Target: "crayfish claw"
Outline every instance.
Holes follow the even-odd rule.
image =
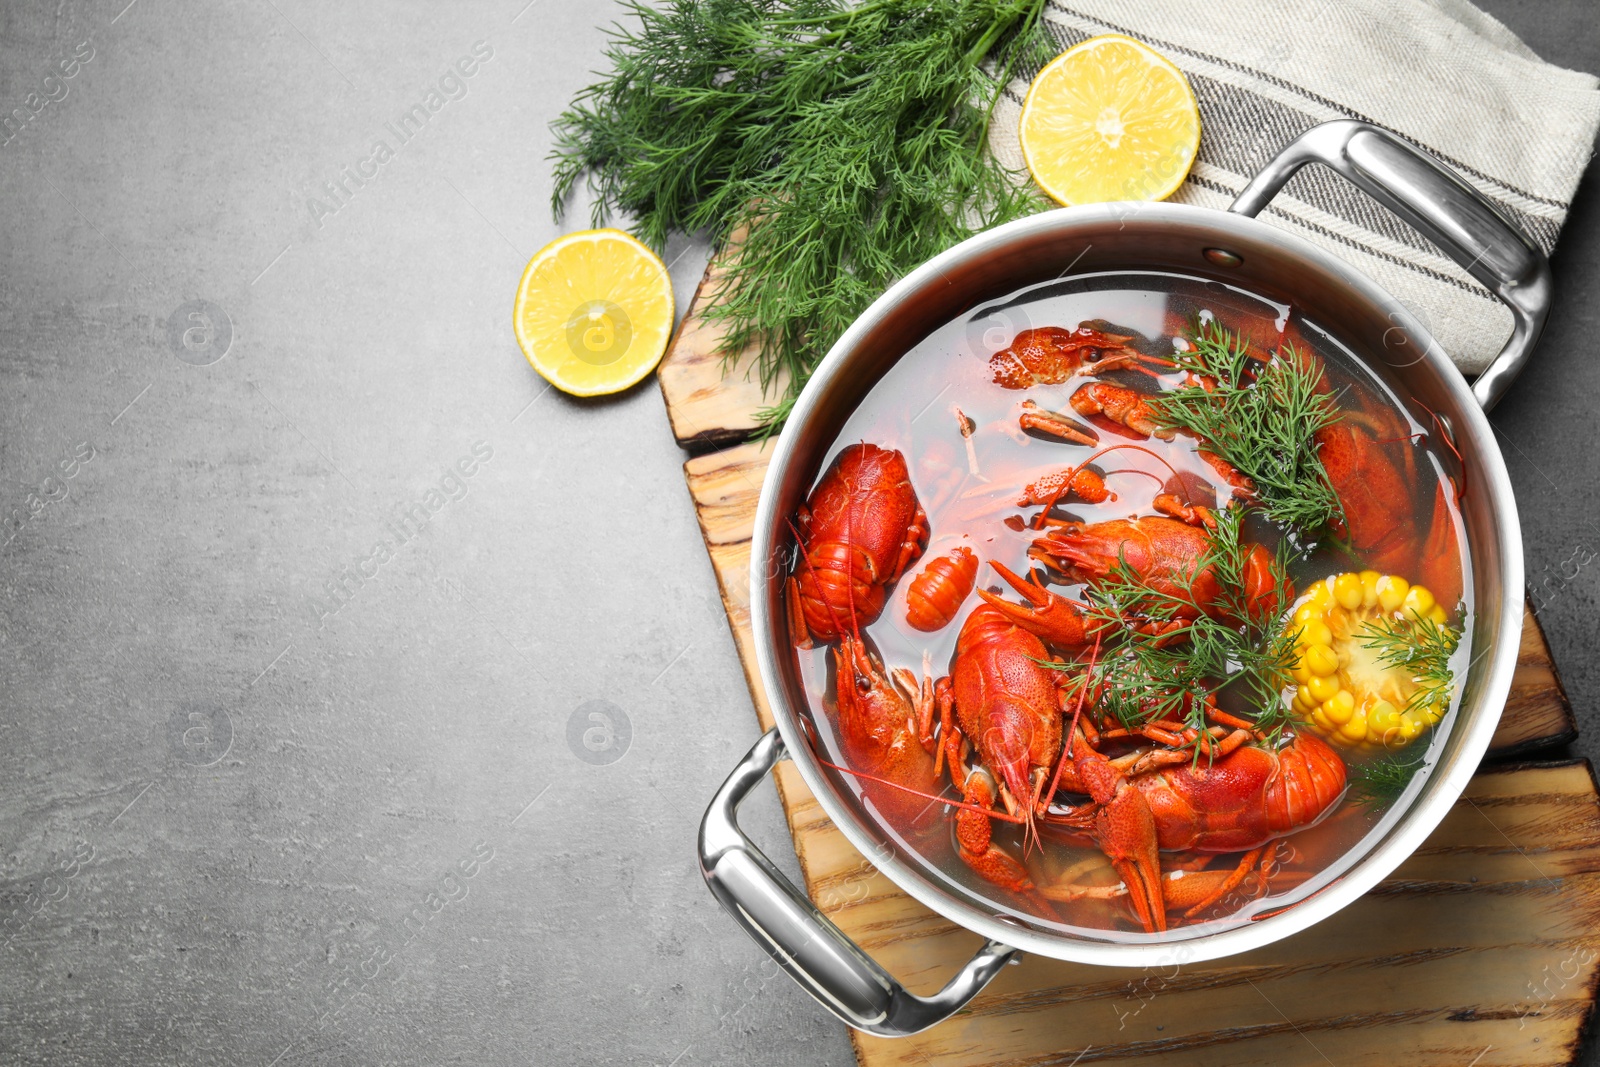
[[[964,807],[957,816],[956,835],[960,857],[970,868],[990,882],[1019,893],[1033,889],[1034,885],[1025,867],[1014,858],[993,843],[990,818],[980,811],[993,810],[1004,794],[987,769],[975,768],[967,776],[963,789]]]
[[[1080,387],[1070,398],[1071,408],[1081,416],[1098,415],[1139,435],[1169,441],[1174,439],[1176,431],[1160,422],[1148,402],[1148,395],[1135,390],[1105,382],[1093,382]]]
[[[1098,438],[1092,431],[1064,415],[1041,408],[1032,400],[1023,401],[1019,424],[1023,430],[1034,430],[1070,442],[1087,445],[1098,444]]]
[[[1098,625],[1088,617],[1082,604],[1049,591],[1036,582],[1024,579],[996,560],[990,563],[1009,586],[1028,601],[1027,605],[1013,604],[997,594],[981,589],[977,592],[983,600],[1017,626],[1052,644],[1065,649],[1086,648],[1098,630]]]
[[[1152,506],[1156,511],[1190,525],[1215,531],[1217,522],[1213,508],[1202,505],[1186,503],[1173,493],[1160,493],[1152,500]]]

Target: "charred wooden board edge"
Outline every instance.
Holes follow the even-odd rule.
[[[756,431],[740,432],[725,430],[706,430],[676,439],[680,447],[694,455],[714,452],[749,441]]]
[[[701,311],[709,296],[719,257],[711,256],[688,309],[670,341],[656,374],[674,437],[680,447],[696,456],[722,450],[762,437],[764,428],[755,415],[766,403],[768,393],[750,376],[756,372],[750,350],[730,356],[719,349],[715,328],[704,323]],[[741,365],[744,373],[742,382],[736,377]],[[716,417],[705,418],[708,410]]]
[[[1559,770],[1581,765],[1587,771],[1591,784],[1595,789],[1597,796],[1600,796],[1600,780],[1591,761],[1586,756],[1560,756],[1541,759],[1526,759],[1493,763],[1481,766],[1474,776],[1508,774],[1529,770]]]
[[[1564,757],[1554,752],[1576,741],[1578,735],[1575,725],[1563,732],[1488,750],[1481,765],[1481,771],[1497,770],[1504,766],[1523,766],[1529,763],[1562,764]],[[1548,760],[1528,760],[1532,756],[1542,752],[1552,752]]]
[[[1506,713],[1529,704],[1553,707],[1565,727],[1509,743],[1491,747],[1485,755],[1485,762],[1517,759],[1535,752],[1551,750],[1571,743],[1577,738],[1577,727],[1571,704],[1555,664],[1553,655],[1531,597],[1525,596],[1525,619],[1512,686],[1507,698]],[[1529,673],[1536,675],[1533,679],[1526,678]]]
[[[1582,1057],[1584,1049],[1590,1046],[1596,1018],[1596,1001],[1600,994],[1600,969],[1596,969],[1585,990],[1587,1002],[1581,1019],[1571,1040],[1564,1050],[1570,1065],[1577,1065]],[[1597,784],[1594,768],[1587,758],[1581,758],[1589,773],[1592,784]],[[858,1064],[860,1060],[858,1052]]]

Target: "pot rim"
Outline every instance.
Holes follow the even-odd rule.
[[[979,233],[925,262],[893,285],[856,319],[822,359],[796,402],[774,449],[759,500],[751,543],[751,616],[760,675],[787,752],[818,801],[846,838],[901,889],[946,919],[989,939],[1052,958],[1109,966],[1165,965],[1214,959],[1261,947],[1310,927],[1364,895],[1414,852],[1456,803],[1487,750],[1510,687],[1518,651],[1523,607],[1517,596],[1524,584],[1521,538],[1513,493],[1502,455],[1486,417],[1465,380],[1424,329],[1412,331],[1425,342],[1423,357],[1462,415],[1453,432],[1459,447],[1475,449],[1488,479],[1474,489],[1489,493],[1500,547],[1500,617],[1478,701],[1483,710],[1469,723],[1456,722],[1462,748],[1429,784],[1433,795],[1415,798],[1392,829],[1330,886],[1270,917],[1219,932],[1136,942],[1099,941],[1029,929],[937,891],[921,872],[882,849],[833,793],[788,701],[778,663],[779,639],[770,626],[768,561],[777,545],[781,517],[775,513],[778,488],[787,469],[800,459],[796,430],[810,419],[825,387],[847,369],[859,342],[908,295],[937,282],[948,268],[990,255],[1021,236],[1058,230],[1065,236],[1076,225],[1124,221],[1136,212],[1142,221],[1206,227],[1224,244],[1233,235],[1275,244],[1326,273],[1370,305],[1407,314],[1391,295],[1355,268],[1292,233],[1247,216],[1211,208],[1164,202],[1131,202],[1061,207]]]

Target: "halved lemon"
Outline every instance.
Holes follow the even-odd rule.
[[[1195,158],[1200,138],[1200,121],[1195,96],[1184,75],[1168,60],[1133,38],[1114,34],[1093,37],[1067,50],[1043,68],[1032,83],[1021,113],[1020,145],[1032,177],[1047,194],[1064,205],[1124,200],[1162,200],[1181,185]]]
[[[611,228],[570,233],[547,244],[529,262],[520,281],[514,305],[514,330],[528,362],[556,387],[577,396],[607,395],[631,387],[657,366],[664,353],[674,325],[674,300],[669,271],[649,249],[626,233]]]

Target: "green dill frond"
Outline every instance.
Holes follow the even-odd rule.
[[[1086,595],[1090,616],[1112,623],[1118,636],[1094,672],[1100,707],[1130,730],[1156,719],[1175,719],[1197,729],[1206,728],[1206,702],[1228,691],[1238,695],[1259,730],[1274,740],[1291,721],[1281,698],[1295,660],[1293,635],[1278,624],[1286,604],[1281,596],[1275,602],[1251,604],[1246,594],[1245,575],[1252,546],[1243,539],[1243,509],[1231,506],[1218,514],[1208,550],[1188,574],[1170,578],[1171,589],[1160,587],[1131,568],[1123,556]],[[1216,602],[1226,619],[1202,612],[1193,586],[1208,569],[1221,590]],[[1269,566],[1275,589],[1287,587],[1286,560],[1281,549]]]
[[[1316,435],[1340,417],[1334,397],[1323,386],[1323,370],[1311,355],[1287,344],[1263,361],[1251,353],[1249,342],[1213,319],[1191,326],[1188,350],[1175,352],[1171,357],[1177,368],[1203,380],[1148,399],[1158,423],[1191,435],[1255,482],[1257,502],[1267,517],[1306,536],[1318,533],[1344,513],[1316,449]]]
[[[1375,807],[1385,806],[1398,799],[1417,772],[1426,762],[1424,756],[1420,753],[1409,759],[1397,754],[1386,756],[1372,762],[1356,765],[1351,768],[1348,779],[1354,796],[1362,802]]]
[[[1441,625],[1428,618],[1413,616],[1408,619],[1379,619],[1367,623],[1357,635],[1363,646],[1376,652],[1381,663],[1387,667],[1403,669],[1411,675],[1417,685],[1404,710],[1410,711],[1431,706],[1447,707],[1453,695],[1454,674],[1449,662],[1459,645],[1463,633],[1445,624]]]
[[[1028,182],[1019,182],[987,153],[987,127],[1006,72],[1045,49],[1038,22],[1043,0],[667,0],[659,7],[629,4],[637,28],[615,30],[608,52],[612,73],[582,92],[555,124],[553,209],[559,217],[575,186],[584,181],[594,196],[594,222],[626,215],[635,234],[659,251],[673,232],[704,233],[722,250],[737,245],[704,314],[722,328],[722,349],[729,358],[753,348],[757,373],[773,405],[759,415],[771,429],[780,424],[815,364],[862,310],[901,274],[974,233],[1049,206]]]

